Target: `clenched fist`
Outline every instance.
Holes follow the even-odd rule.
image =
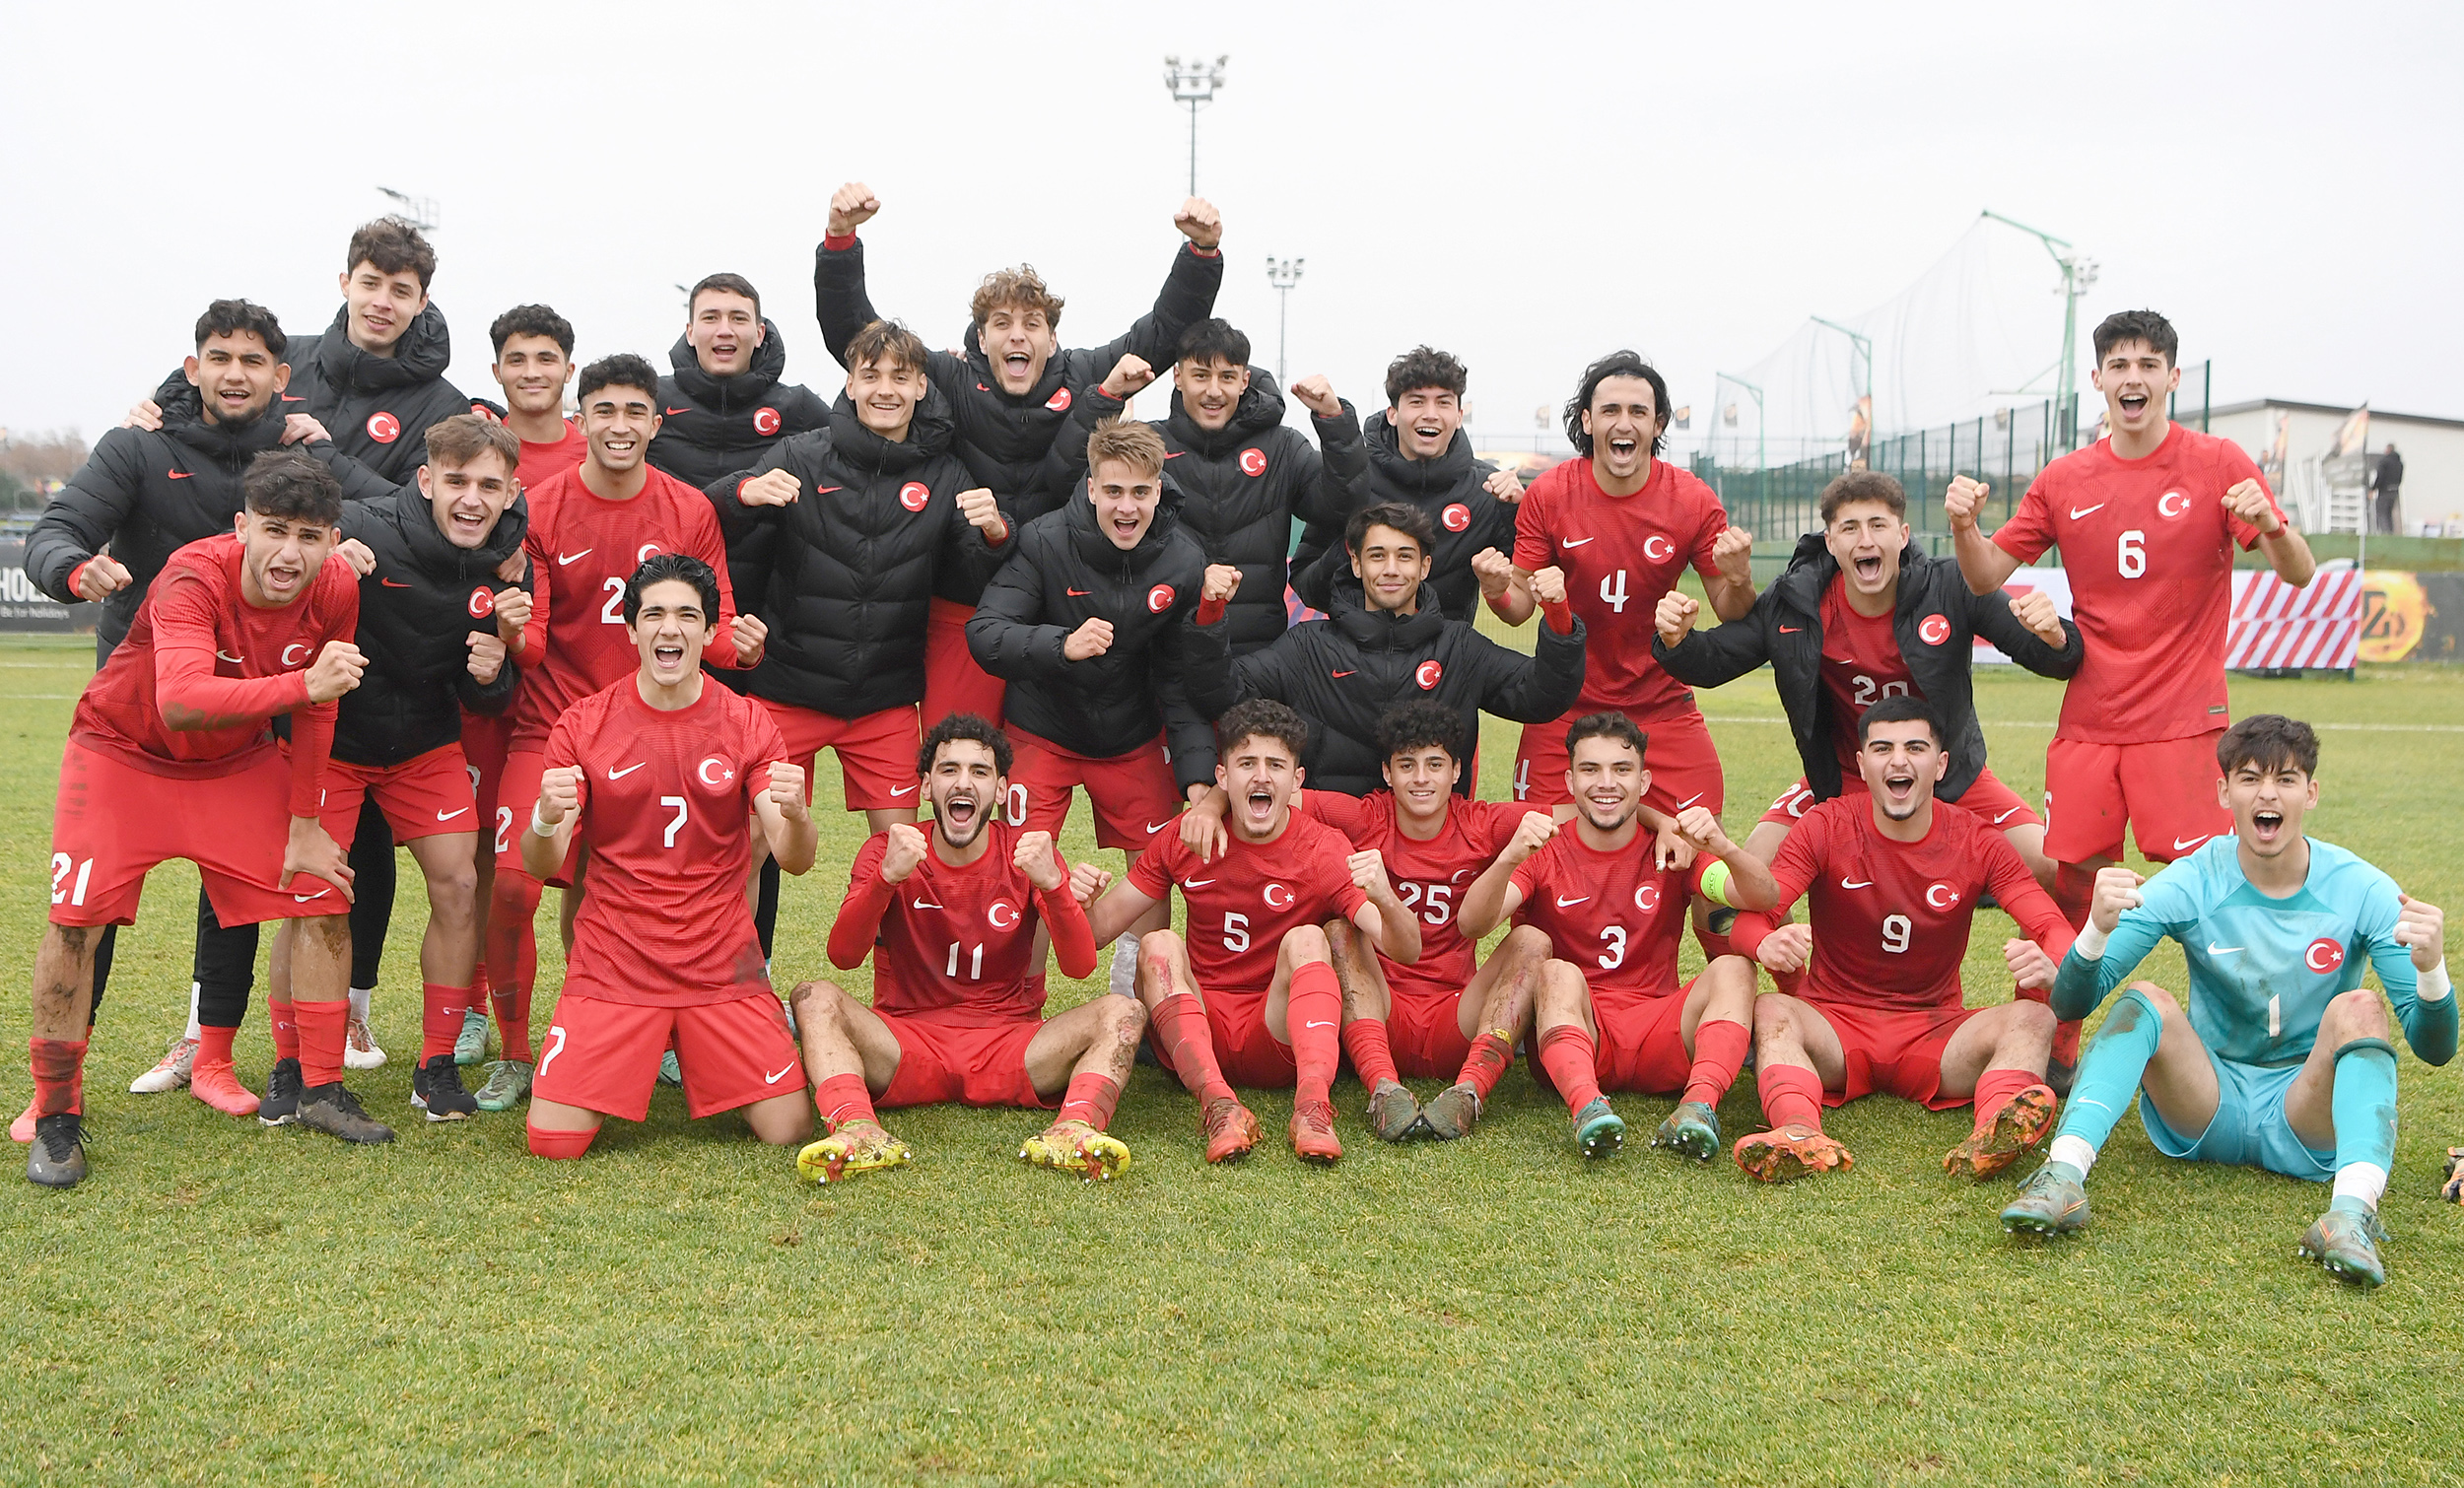
[[[1481,549],[1472,557],[1471,566],[1484,599],[1494,600],[1504,595],[1509,588],[1514,571],[1511,560],[1495,547]]]
[[[1347,864],[1353,884],[1371,899],[1383,902],[1392,898],[1393,894],[1381,853],[1375,848],[1353,851],[1348,855]]]
[[[2060,649],[2067,644],[2067,636],[2051,596],[2043,590],[2033,590],[2010,602],[2012,613],[2019,622],[2050,646]]]
[[[1289,391],[1317,417],[1331,419],[1338,417],[1342,411],[1340,402],[1332,387],[1330,379],[1322,373],[1305,376],[1294,383]]]
[[[1483,488],[1495,499],[1510,504],[1520,504],[1525,494],[1525,488],[1519,477],[1512,471],[1500,469],[1491,473],[1483,483]]]
[[[1683,642],[1689,634],[1699,614],[1699,602],[1679,591],[1672,590],[1662,598],[1656,609],[1654,620],[1656,633],[1667,645],[1674,648]]]
[[[2231,513],[2264,535],[2274,535],[2284,529],[2284,523],[2262,484],[2256,478],[2245,478],[2229,489],[2224,497],[2224,503]]]
[[[1551,606],[1563,605],[1568,601],[1563,570],[1553,564],[1534,572],[1530,576],[1531,591],[1536,602]]]
[[[749,478],[739,483],[737,493],[739,504],[746,507],[782,507],[793,504],[800,494],[800,483],[797,477],[784,469],[775,469]]]
[[[1525,814],[1500,857],[1516,865],[1527,860],[1555,836],[1557,829],[1551,813],[1536,809]]]
[[[904,882],[924,860],[927,849],[927,841],[922,829],[912,824],[894,823],[887,830],[887,847],[879,870],[883,881],[893,885]]]
[[[507,652],[506,643],[494,633],[472,631],[465,636],[469,653],[465,666],[470,676],[482,686],[492,685],[502,670]]]
[[[862,182],[850,182],[842,185],[833,194],[828,211],[827,231],[830,237],[845,237],[877,214],[881,205],[872,190]]]
[[[1039,892],[1050,893],[1061,888],[1065,881],[1050,832],[1030,831],[1021,834],[1015,841],[1013,866],[1027,877]]]
[[[2115,927],[2122,913],[2144,903],[2138,888],[2146,881],[2141,874],[2114,863],[2099,869],[2094,882],[2089,921],[2101,932],[2109,935]]]
[[[1083,906],[1089,906],[1106,891],[1114,880],[1114,875],[1094,863],[1083,861],[1073,865],[1070,871],[1069,886],[1072,897]]]
[[[1946,490],[1945,508],[1951,525],[1955,532],[1973,528],[1990,493],[1989,485],[1964,476],[1955,476]]]
[[[1733,526],[1725,529],[1716,536],[1713,548],[1714,564],[1721,577],[1733,584],[1750,585],[1752,538],[1747,530]]]
[[[1104,394],[1118,400],[1126,401],[1153,382],[1156,376],[1155,370],[1143,359],[1132,353],[1125,353],[1106,375],[1100,389]]]
[[[367,664],[366,657],[352,642],[328,641],[305,676],[310,704],[330,702],[353,690],[359,685]]]
[[[1756,959],[1761,966],[1774,972],[1787,973],[1804,970],[1810,958],[1812,933],[1809,925],[1794,922],[1777,927],[1761,943],[1756,953]]]
[[[522,647],[523,633],[530,620],[533,606],[532,597],[528,592],[517,587],[510,587],[495,593],[493,601],[493,613],[497,623],[498,636],[510,647],[517,650]]]
[[[74,572],[74,590],[80,598],[90,601],[99,601],[133,582],[131,573],[115,560],[105,555],[99,555],[88,560]]]
[[[766,645],[767,624],[757,616],[740,614],[733,618],[731,640],[738,666],[742,668],[749,668],[759,663]]]
[[[1101,655],[1108,651],[1114,639],[1114,630],[1110,622],[1099,617],[1092,617],[1085,621],[1064,640],[1063,648],[1064,659],[1071,661],[1084,661]]]
[[[1680,839],[1697,853],[1708,852],[1716,856],[1723,856],[1735,850],[1735,845],[1727,836],[1717,816],[1708,809],[1699,805],[1681,807],[1673,823]]]
[[[1217,564],[1205,568],[1200,600],[1226,602],[1237,594],[1242,578],[1241,571],[1237,566]]]
[[[1222,234],[1221,218],[1213,205],[1202,197],[1188,197],[1175,214],[1175,225],[1196,247],[1212,250],[1220,244]]]
[[[786,819],[796,823],[805,820],[810,812],[805,797],[805,773],[801,766],[787,761],[773,761],[768,768],[767,798],[779,807]]]
[[[995,498],[989,489],[979,487],[958,493],[957,504],[963,516],[982,532],[990,545],[997,546],[1006,541],[1008,529],[1000,514]]]
[[[549,768],[542,773],[539,798],[533,810],[538,822],[551,828],[560,824],[579,807],[583,771],[581,766]]]

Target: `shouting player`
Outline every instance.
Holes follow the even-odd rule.
[[[767,714],[750,700],[708,681],[700,668],[704,648],[725,633],[719,577],[705,559],[661,551],[645,560],[622,586],[624,629],[639,657],[635,674],[574,703],[557,720],[546,742],[538,795],[519,843],[531,878],[551,880],[581,841],[590,844],[589,882],[528,1109],[528,1148],[542,1158],[580,1158],[607,1116],[642,1121],[670,1041],[679,1052],[688,1111],[694,1118],[742,1108],[755,1136],[776,1146],[802,1142],[812,1129],[797,1050],[767,974],[744,891],[755,828],[787,873],[811,867],[819,837],[804,801],[804,782]]]
[[[1953,767],[1946,723],[1930,703],[1902,693],[1882,699],[1861,714],[1856,761],[1864,788],[1817,803],[1789,834],[1771,866],[1780,902],[1776,911],[1740,914],[1731,941],[1776,972],[1806,974],[1795,994],[1767,992],[1754,1005],[1757,1082],[1770,1130],[1741,1138],[1734,1155],[1744,1171],[1766,1182],[1854,1167],[1851,1153],[1821,1130],[1820,1110],[1879,1090],[1940,1110],[1974,1103],[1973,1132],[1945,1158],[1944,1169],[1981,1179],[2003,1171],[2050,1128],[2056,1102],[2044,1079],[2055,1020],[2044,1002],[2056,959],[2070,948],[2071,931],[2013,845],[1982,815],[1936,799],[1935,788]],[[1977,902],[1989,889],[2029,938],[2007,941],[2004,950],[2022,996],[1997,1007],[1967,1008],[1959,977]],[[1813,928],[1778,920],[1799,898],[1809,897]]]
[[[1680,1094],[1680,1103],[1655,1133],[1653,1145],[1708,1160],[1721,1146],[1716,1108],[1738,1075],[1748,1048],[1754,981],[1751,964],[1733,954],[1715,957],[1691,982],[1677,982],[1677,951],[1693,894],[1737,909],[1769,908],[1776,900],[1769,868],[1726,837],[1713,813],[1697,804],[1680,809],[1675,826],[1696,852],[1691,868],[1666,867],[1641,820],[1642,802],[1652,786],[1644,733],[1622,712],[1602,711],[1579,718],[1566,730],[1563,791],[1573,802],[1572,831],[1560,830],[1545,812],[1530,811],[1494,863],[1474,880],[1462,900],[1461,934],[1474,941],[1511,915],[1547,936],[1555,956],[1543,966],[1537,1001],[1538,1059],[1571,1113],[1575,1144],[1586,1158],[1617,1152],[1625,1129],[1603,1090]]]
[[[1108,1180],[1130,1163],[1128,1148],[1105,1133],[1146,1019],[1140,1003],[1100,996],[1048,1020],[1042,1016],[1047,947],[1067,977],[1085,977],[1095,969],[1096,946],[1049,832],[1018,829],[1000,818],[1012,753],[1001,732],[980,717],[953,713],[929,730],[916,762],[933,817],[927,829],[900,822],[870,839],[859,852],[827,949],[834,965],[850,971],[874,956],[873,1003],[867,1008],[827,981],[801,982],[792,994],[805,1062],[828,1134],[798,1155],[799,1172],[819,1183],[908,1162],[911,1150],[881,1127],[874,1109],[952,1101],[974,1106],[1059,1107],[1055,1121],[1020,1150],[1027,1161]]]
[[[2049,1158],[2002,1213],[2005,1228],[2051,1235],[2083,1229],[2091,1218],[2083,1183],[2133,1093],[2151,1142],[2167,1158],[2250,1166],[2333,1186],[2330,1206],[2303,1236],[2299,1251],[2340,1278],[2374,1287],[2384,1280],[2377,1211],[2394,1156],[2397,1085],[2387,1000],[2413,1051],[2430,1065],[2444,1065],[2457,1051],[2458,1015],[2445,963],[2442,911],[2406,895],[2383,873],[2347,850],[2303,835],[2304,817],[2318,803],[2317,737],[2309,725],[2272,713],[2243,718],[2217,738],[2218,795],[2234,828],[2147,880],[2115,864],[2098,872],[2089,920],[2061,964],[2052,994],[2056,1010],[2071,1018],[2092,1012],[2165,937],[2179,942],[2188,965],[2188,1007],[2152,981],[2133,981],[2114,1003],[2087,1052]],[[2364,959],[2376,971],[2387,999],[2361,985]]]

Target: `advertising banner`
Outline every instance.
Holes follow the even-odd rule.
[[[2323,563],[2309,584],[2298,588],[2284,583],[2269,571],[2237,570],[2232,574],[2232,615],[2227,637],[2226,663],[2231,670],[2290,667],[2344,669],[2361,659],[2400,659],[2371,655],[2363,641],[2369,627],[2363,575],[2348,560]],[[2015,597],[2036,590],[2049,594],[2063,617],[2071,615],[2071,593],[2066,571],[2058,568],[2022,568],[2014,572],[2003,587]],[[2392,633],[2409,625],[2419,631],[2427,602],[2416,599],[2392,612],[2380,602],[2381,622]],[[2009,657],[1979,638],[1974,658],[1979,663],[2009,663]],[[2446,654],[2453,654],[2456,626],[2450,621],[2445,632]],[[2372,586],[2384,577],[2415,577],[2371,573],[2366,576]],[[2464,580],[2464,575],[2428,575],[2424,578]]]
[[[24,573],[25,544],[22,537],[0,537],[0,633],[53,633],[90,632],[97,623],[101,606],[91,603],[64,605],[38,591]]]

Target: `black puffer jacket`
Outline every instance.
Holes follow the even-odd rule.
[[[530,590],[530,574],[514,586],[501,581],[494,570],[520,548],[526,529],[526,504],[517,496],[478,550],[457,549],[438,528],[429,503],[414,486],[347,507],[340,532],[371,547],[376,567],[361,578],[357,643],[369,661],[359,686],[339,701],[333,758],[368,766],[392,766],[459,739],[462,708],[481,714],[501,713],[514,698],[519,672],[510,655],[493,682],[483,686],[468,674],[468,634],[495,631],[494,595],[511,586]]]
[[[1290,706],[1308,721],[1310,734],[1303,762],[1310,786],[1359,795],[1382,786],[1384,760],[1376,746],[1378,717],[1403,701],[1432,700],[1461,711],[1465,723],[1455,754],[1467,763],[1472,758],[1481,710],[1524,723],[1552,721],[1572,707],[1583,685],[1585,634],[1579,621],[1566,637],[1540,624],[1533,656],[1510,650],[1479,635],[1472,624],[1443,616],[1435,607],[1434,589],[1424,583],[1414,615],[1390,615],[1367,608],[1359,579],[1347,577],[1336,585],[1329,618],[1291,627],[1266,647],[1234,659],[1228,645],[1229,617],[1213,626],[1190,628],[1188,695],[1200,711],[1215,717],[1247,698],[1270,698]],[[1475,782],[1468,769],[1457,789],[1468,796]]]
[[[1458,429],[1449,446],[1435,460],[1413,460],[1402,453],[1390,410],[1379,410],[1362,421],[1367,468],[1353,490],[1352,511],[1374,503],[1395,502],[1418,508],[1428,516],[1437,534],[1430,578],[1444,613],[1457,619],[1473,620],[1479,593],[1471,559],[1489,547],[1512,558],[1517,507],[1497,499],[1483,487],[1497,467],[1472,455],[1469,436]],[[1341,521],[1312,523],[1295,557],[1293,588],[1305,604],[1328,610],[1335,584],[1351,574]]]
[[[2065,680],[2076,674],[2084,656],[2081,632],[2065,619],[2067,645],[2057,652],[2016,620],[2006,590],[1979,596],[1970,592],[1954,561],[1931,558],[1911,544],[1902,550],[1892,631],[1917,693],[1943,714],[1951,729],[1949,768],[1935,794],[1956,803],[1987,766],[1985,739],[1974,710],[1971,673],[1974,638],[1980,635],[2032,673]],[[1832,741],[1829,697],[1820,684],[1822,596],[1841,571],[1818,532],[1803,536],[1786,572],[1759,595],[1746,618],[1692,632],[1674,649],[1654,633],[1652,654],[1671,676],[1690,686],[1715,688],[1770,661],[1810,787],[1820,800],[1841,794],[1843,778]]]
[[[778,440],[824,427],[829,417],[829,404],[802,385],[782,383],[787,356],[784,339],[775,323],[763,317],[764,338],[746,372],[727,377],[716,377],[702,368],[688,338],[680,336],[669,353],[673,372],[659,380],[661,428],[649,446],[648,457],[651,465],[697,488],[757,463]]]
[[[1185,698],[1184,633],[1202,586],[1205,556],[1178,519],[1179,493],[1168,483],[1156,517],[1133,550],[1121,551],[1098,526],[1091,501],[1080,498],[1026,524],[1012,554],[991,582],[968,628],[969,648],[985,670],[1009,682],[1004,710],[1008,724],[1079,755],[1109,759],[1138,748],[1163,731],[1181,784],[1212,779],[1215,752],[1210,728]],[[1063,657],[1063,643],[1086,620],[1099,618],[1113,625],[1113,643],[1103,654],[1076,662]]]
[[[280,446],[285,425],[280,401],[266,415],[240,426],[206,421],[202,395],[177,372],[154,393],[164,417],[159,432],[117,427],[103,435],[88,459],[50,501],[27,540],[24,571],[38,589],[62,603],[78,602],[68,583],[75,569],[106,546],[134,580],[103,601],[97,627],[99,662],[123,639],[152,580],[171,554],[188,543],[230,531],[242,505],[240,479],[257,453]],[[354,500],[383,497],[393,489],[325,440],[303,446],[333,468]]]
[[[1211,315],[1224,269],[1220,252],[1202,252],[1186,243],[1176,252],[1165,282],[1149,313],[1112,341],[1093,348],[1058,349],[1047,363],[1042,379],[1025,394],[1013,397],[1001,389],[971,324],[964,336],[962,356],[934,350],[926,373],[934,388],[950,400],[956,423],[955,451],[975,474],[974,484],[994,491],[1026,520],[1059,507],[1067,493],[1041,478],[1045,459],[1067,421],[1078,390],[1101,382],[1124,354],[1134,353],[1158,370],[1170,364],[1187,327]],[[830,353],[844,366],[846,345],[867,324],[879,317],[866,292],[863,244],[859,238],[843,248],[817,246],[815,279],[818,318]],[[973,605],[981,593],[946,584],[940,596]]]
[[[951,428],[948,405],[935,393],[920,403],[907,440],[893,443],[861,425],[851,401],[842,393],[823,428],[779,441],[754,469],[722,478],[708,488],[728,545],[739,604],[760,615],[770,629],[766,652],[746,688],[754,695],[847,719],[922,701],[925,622],[936,580],[956,570],[979,591],[1016,539],[1017,523],[1005,513],[1009,539],[996,551],[962,513],[955,497],[978,484],[948,447]],[[799,498],[787,507],[744,507],[734,495],[744,480],[773,469],[786,469],[800,482]]]
[[[293,374],[280,406],[286,412],[308,412],[322,424],[341,449],[392,485],[409,484],[426,458],[425,431],[436,422],[473,409],[474,404],[443,375],[450,361],[449,335],[443,312],[432,301],[404,331],[391,358],[366,354],[349,341],[347,304],[323,333],[290,338],[287,356]]]

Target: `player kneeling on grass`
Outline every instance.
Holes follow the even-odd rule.
[[[1158,1054],[1199,1101],[1208,1163],[1244,1157],[1259,1139],[1257,1117],[1233,1095],[1232,1084],[1295,1090],[1289,1140],[1303,1160],[1332,1164],[1342,1155],[1334,1127],[1331,1088],[1339,1061],[1342,997],[1323,923],[1345,918],[1395,963],[1414,964],[1422,951],[1418,916],[1396,896],[1377,850],[1358,850],[1336,830],[1291,808],[1301,783],[1307,725],[1283,704],[1257,700],[1236,705],[1218,720],[1217,783],[1230,799],[1230,835],[1221,852],[1206,861],[1175,834],[1152,841],[1121,881],[1085,863],[1074,870],[1072,888],[1093,900],[1088,913],[1095,941],[1106,943],[1181,888],[1188,938],[1165,928],[1149,932],[1138,941],[1136,994],[1149,1013]]]
[[[562,990],[537,1067],[528,1117],[529,1150],[542,1157],[580,1158],[607,1116],[642,1121],[671,1037],[680,1057],[689,1115],[698,1117],[744,1107],[754,1135],[775,1146],[803,1142],[812,1128],[797,1050],[770,981],[745,891],[755,825],[786,872],[800,874],[812,865],[819,836],[805,803],[803,770],[788,763],[778,727],[755,701],[708,681],[700,666],[721,609],[719,579],[705,561],[661,551],[639,566],[621,593],[626,629],[640,655],[636,674],[568,707],[547,737],[540,791],[520,843],[524,870],[543,881],[559,870],[578,833],[593,845],[590,868]]]
[[[816,1183],[906,1163],[912,1153],[877,1121],[874,1105],[901,1107],[949,1101],[978,1106],[1059,1107],[1059,1118],[1020,1149],[1026,1161],[1108,1180],[1130,1164],[1128,1148],[1105,1133],[1145,1022],[1142,1006],[1127,998],[1100,996],[1049,1019],[1043,1016],[1048,946],[1066,977],[1083,978],[1096,969],[1096,946],[1049,832],[1019,830],[1000,818],[1013,758],[1006,735],[979,715],[958,712],[926,732],[916,766],[933,818],[925,827],[892,824],[859,850],[827,949],[834,966],[850,971],[874,956],[873,998],[868,1008],[829,981],[801,982],[792,995],[805,1061],[828,1135],[799,1154],[798,1171]]]
[[[1974,1102],[1974,1130],[1944,1159],[1945,1169],[1980,1179],[2001,1172],[2050,1129],[2057,1101],[2044,1079],[2057,1023],[2045,1001],[2057,958],[2070,948],[2070,928],[2019,853],[1986,815],[1934,799],[1933,788],[1950,768],[1944,720],[1928,701],[1894,695],[1865,710],[1858,722],[1856,762],[1864,787],[1817,803],[1789,834],[1771,864],[1780,902],[1775,912],[1740,914],[1731,942],[1777,973],[1806,972],[1797,994],[1765,993],[1754,1004],[1757,1080],[1769,1130],[1741,1138],[1734,1155],[1744,1171],[1766,1182],[1854,1167],[1852,1154],[1821,1129],[1820,1110],[1879,1090],[1940,1110]],[[2030,938],[2007,940],[2004,950],[2021,996],[1999,1007],[1967,1008],[1959,979],[1976,904],[1989,889]],[[1780,922],[1800,897],[1809,897],[1812,926]]]
[[[1693,894],[1732,908],[1768,910],[1777,900],[1769,868],[1724,834],[1715,815],[1699,805],[1679,809],[1676,829],[1697,853],[1691,867],[1659,867],[1654,835],[1641,829],[1641,803],[1650,786],[1643,732],[1622,712],[1601,711],[1576,719],[1566,730],[1565,789],[1575,803],[1570,832],[1557,827],[1546,812],[1529,812],[1506,848],[1463,897],[1461,931],[1474,940],[1511,915],[1546,936],[1556,955],[1543,966],[1537,999],[1538,1060],[1570,1110],[1576,1145],[1586,1158],[1611,1155],[1620,1147],[1624,1126],[1603,1090],[1681,1093],[1680,1104],[1655,1134],[1654,1144],[1707,1160],[1720,1146],[1716,1107],[1734,1081],[1746,1052],[1754,979],[1751,965],[1740,956],[1719,956],[1692,982],[1677,983],[1677,952]]]
[[[2115,1002],[2083,1059],[2066,1116],[2043,1164],[2002,1213],[2005,1229],[2050,1235],[2082,1229],[2090,1221],[2083,1182],[2134,1090],[2151,1142],[2167,1157],[2250,1166],[2334,1186],[2330,1208],[2306,1231],[2298,1250],[2339,1277],[2372,1287],[2383,1281],[2376,1211],[2388,1178],[2396,1134],[2396,1067],[2386,999],[2361,987],[2363,955],[2375,969],[2412,1049],[2429,1064],[2445,1064],[2457,1050],[2458,1017],[2444,961],[2442,911],[2403,894],[2385,874],[2347,850],[2302,835],[2303,818],[2318,801],[2316,733],[2304,722],[2263,713],[2234,723],[2218,739],[2219,796],[2235,827],[2147,880],[2116,864],[2097,872],[2088,925],[2062,961],[2053,991],[2054,1010],[2069,1018],[2089,1014],[2164,937],[2180,942],[2189,967],[2188,1009],[2151,981],[2133,981]]]

